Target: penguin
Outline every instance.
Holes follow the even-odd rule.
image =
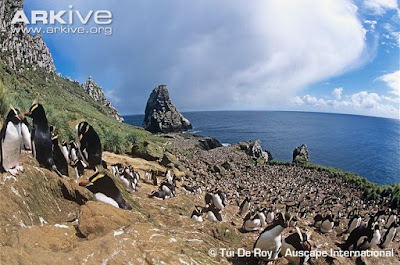
[[[385,223],[385,228],[388,229],[392,224],[392,223],[396,221],[397,217],[398,216],[394,213],[396,212],[392,212],[388,217]]]
[[[151,173],[152,183],[154,186],[158,186],[158,183],[156,174],[152,169]]]
[[[205,202],[206,206],[209,206],[213,204],[213,197],[212,193],[207,192],[205,195]]]
[[[322,215],[323,214],[318,213],[314,218],[313,221],[314,223],[313,224],[316,228],[320,228],[322,223],[323,218],[324,219]]]
[[[224,192],[218,191],[217,193],[213,194],[212,195],[213,203],[215,207],[219,210],[223,210],[223,209],[226,205],[226,196]]]
[[[168,194],[164,191],[163,190],[159,190],[157,191],[153,191],[149,196],[149,198],[153,198],[157,199],[164,200],[169,198]]]
[[[61,151],[64,157],[67,162],[67,164],[70,164],[71,162],[69,157],[70,155],[70,149],[68,148],[68,144],[64,141],[63,140],[61,147]]]
[[[259,210],[258,215],[261,223],[261,227],[265,227],[267,224],[266,217],[266,213],[267,211],[265,207],[264,210],[263,208],[260,212]]]
[[[85,120],[76,126],[76,131],[78,139],[78,149],[81,154],[84,161],[87,164],[89,169],[97,169],[97,167],[103,165],[102,156],[102,148],[100,139],[98,135],[91,125],[89,125]]]
[[[22,119],[21,127],[21,131],[23,143],[24,150],[31,152],[32,148],[31,139],[31,127],[29,123],[26,119]]]
[[[1,169],[15,176],[23,171],[23,167],[19,165],[21,150],[22,135],[21,134],[21,121],[23,118],[18,109],[16,109],[11,106],[11,110],[9,111],[0,133],[0,153]]]
[[[69,155],[70,153],[70,159],[71,165],[74,169],[76,174],[77,179],[80,178],[81,175],[83,175],[84,171],[87,166],[78,156],[79,153],[78,148],[75,142],[71,141],[69,145],[70,146],[70,150]]]
[[[126,167],[123,171],[122,174],[117,174],[117,177],[121,180],[125,187],[128,192],[131,193],[135,191],[136,189],[136,185],[134,177],[131,171],[130,172],[130,168]]]
[[[271,224],[274,220],[275,218],[275,214],[273,210],[271,209],[268,211],[267,212],[266,218],[267,224]]]
[[[222,222],[223,220],[222,216],[220,212],[214,205],[210,205],[207,209],[206,211],[207,215],[207,219],[214,222]]]
[[[349,222],[347,232],[350,233],[356,228],[360,226],[362,221],[361,215],[360,217],[358,214],[355,214]]]
[[[370,233],[368,237],[366,237],[361,243],[361,239],[358,240],[357,245],[357,249],[361,250],[365,250],[370,249],[374,246],[378,245],[379,244],[381,239],[381,235],[379,230],[379,226],[380,225],[376,224],[373,226],[373,230],[372,237]]]
[[[323,233],[331,233],[335,224],[334,220],[334,215],[330,214],[329,214],[325,216],[321,221],[320,231]]]
[[[198,222],[203,222],[202,212],[202,208],[201,210],[198,206],[196,206],[191,215],[191,219]]]
[[[259,236],[256,241],[253,248],[254,257],[266,261],[272,261],[277,259],[281,249],[282,243],[282,233],[290,224],[291,217],[289,213],[280,212],[277,216],[273,223],[266,228],[264,230]],[[262,256],[261,253],[270,253],[270,256]]]
[[[131,210],[132,208],[123,198],[120,191],[115,184],[111,177],[106,174],[101,173],[97,172],[87,180],[83,180],[79,182],[79,185],[87,188],[94,194],[97,201],[101,201],[112,205],[118,208],[127,210]]]
[[[239,208],[239,215],[242,216],[246,215],[249,212],[250,208],[250,198],[248,197],[246,197],[240,205]]]
[[[392,222],[391,226],[389,227],[383,237],[380,245],[378,246],[383,249],[388,247],[390,244],[394,239],[396,235],[397,231],[397,230],[399,226],[396,222]]]
[[[25,114],[27,116],[33,119],[33,128],[31,134],[32,151],[34,156],[41,166],[47,169],[55,171],[61,178],[62,175],[57,169],[54,162],[52,152],[52,143],[50,130],[47,119],[45,111],[42,105],[35,103],[31,107]]]
[[[289,264],[298,265],[302,265],[307,263],[308,262],[311,264],[310,256],[298,256],[286,255],[289,249],[292,254],[295,251],[311,251],[311,245],[308,240],[310,236],[305,233],[302,233],[298,227],[296,227],[296,232],[291,234],[282,241],[281,256],[285,257],[289,262]]]
[[[362,225],[356,228],[351,232],[346,241],[342,246],[343,251],[344,250],[357,250],[359,245],[363,242],[365,238],[372,238],[374,233],[373,226],[373,224],[371,224],[367,227]]]
[[[58,136],[53,136],[52,139],[52,149],[53,159],[56,166],[59,171],[64,177],[68,177],[69,175],[68,168],[68,164],[59,146],[58,141]]]
[[[175,187],[174,184],[169,183],[167,180],[164,180],[160,185],[159,189],[164,191],[165,192],[166,192],[169,197],[175,197],[176,195],[175,191]]]
[[[249,232],[256,231],[261,228],[261,221],[260,217],[258,213],[250,212],[249,212],[244,219],[244,224],[243,222],[242,228],[244,231]]]

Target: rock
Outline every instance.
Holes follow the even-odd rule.
[[[123,122],[124,120],[117,110],[106,97],[102,88],[97,85],[94,81],[90,75],[83,86],[83,89],[96,101],[107,108],[109,116],[113,117],[114,118],[119,122]]]
[[[218,147],[222,147],[222,145],[216,138],[208,137],[204,137],[204,138],[199,140],[199,145],[202,149],[207,151]]]
[[[132,151],[132,156],[142,158],[147,160],[152,161],[158,160],[163,158],[163,154],[164,154],[162,147],[154,143],[147,141],[141,141],[143,142],[138,142],[133,144]]]
[[[177,158],[172,154],[168,152],[165,152],[161,162],[159,163],[164,166],[173,167],[175,165],[179,165],[179,162]]]
[[[143,128],[153,133],[159,133],[180,132],[192,129],[191,123],[181,114],[179,112],[170,100],[169,95],[168,89],[166,85],[160,85],[154,88],[147,102],[143,124]]]
[[[118,229],[123,226],[129,226],[131,223],[130,216],[130,212],[115,207],[101,202],[90,201],[81,207],[81,209],[78,227],[80,232],[86,237],[92,238],[97,236],[101,236],[111,231]]]
[[[308,162],[309,158],[309,156],[308,147],[304,144],[302,144],[302,145],[295,148],[293,152],[293,163],[303,163]]]
[[[221,165],[224,169],[228,170],[232,170],[234,167],[235,166],[231,163],[227,161],[225,162]]]
[[[21,71],[32,68],[34,70],[40,68],[44,69],[48,72],[55,72],[55,68],[52,56],[47,46],[43,40],[41,34],[32,35],[28,33],[25,33],[26,25],[21,23],[15,24],[10,24],[17,10],[23,10],[23,0],[5,0],[0,2],[0,48],[2,55],[2,60],[6,62],[9,66],[15,70]]]
[[[265,161],[270,161],[272,160],[272,156],[270,152],[268,151],[263,151],[261,146],[261,142],[260,140],[256,140],[256,141],[243,142],[239,143],[239,145],[240,149],[244,151],[250,156],[254,159],[257,160],[260,158],[264,160]]]

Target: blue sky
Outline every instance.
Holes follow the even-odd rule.
[[[109,10],[113,13],[112,35],[94,34],[43,34],[51,52],[58,72],[82,83],[90,75],[102,87],[113,104],[124,114],[143,113],[147,99],[152,89],[159,84],[167,84],[173,101],[180,111],[211,110],[292,110],[332,112],[399,118],[399,59],[399,24],[400,12],[397,0],[310,0],[292,1],[288,0],[232,1],[225,0],[183,1],[120,0],[117,4],[104,0],[73,0],[67,1],[25,0],[25,11],[29,18],[30,10],[78,10],[83,13],[93,10]],[[72,27],[82,26],[76,22]]]

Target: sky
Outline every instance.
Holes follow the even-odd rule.
[[[109,10],[112,14],[112,34],[42,34],[52,54],[58,72],[82,83],[90,76],[104,89],[106,95],[123,115],[143,113],[149,95],[154,87],[161,84],[168,85],[172,102],[182,111],[225,110],[282,110],[345,113],[394,118],[399,119],[400,59],[399,19],[400,13],[397,0],[278,0],[256,0],[252,1],[220,0],[187,1],[183,0],[158,1],[148,0],[121,0],[117,3],[106,0],[25,0],[24,10],[29,18],[32,10],[78,11],[85,15],[91,10]],[[75,16],[74,23],[68,27],[99,27],[91,19],[88,25],[82,25]],[[29,27],[49,27],[40,24]]]

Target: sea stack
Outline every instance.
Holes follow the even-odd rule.
[[[299,162],[300,163],[308,162],[309,156],[308,147],[304,144],[302,144],[302,145],[295,148],[293,152],[293,163]]]
[[[172,103],[170,99],[168,90],[167,85],[159,85],[153,89],[147,102],[143,124],[143,128],[153,133],[161,133],[180,132],[192,129],[192,125],[176,108]]]

